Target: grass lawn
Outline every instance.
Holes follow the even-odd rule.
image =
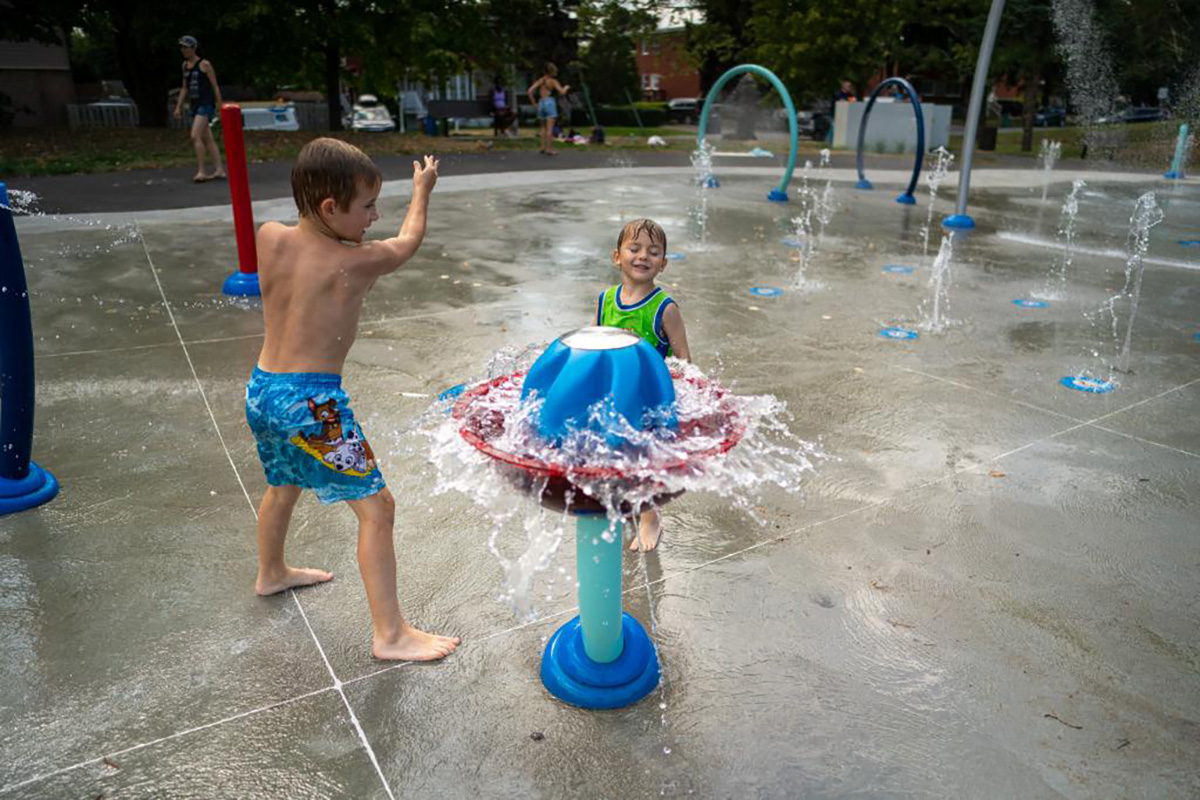
[[[118,128],[92,128],[73,131],[62,129],[23,129],[0,131],[0,178],[116,171],[146,168],[174,168],[195,165],[195,156],[185,131],[173,129]],[[519,139],[493,139],[489,129],[472,129],[447,137],[431,137],[414,133],[367,133],[341,132],[326,134],[308,131],[292,132],[246,131],[245,136],[247,156],[251,162],[293,160],[305,143],[320,135],[330,135],[355,144],[371,156],[537,149],[538,141],[534,129],[523,128]],[[666,149],[691,151],[693,145],[686,131],[668,127],[645,129],[615,127],[606,129],[609,139],[606,149],[652,149],[645,142],[650,135],[661,135],[669,142]]]
[[[1173,155],[1179,122],[1166,122],[1117,125],[1096,130],[1096,140],[1087,156],[1090,160],[1107,157],[1129,166],[1153,166],[1159,164],[1166,170]],[[1020,149],[1022,132],[1018,130],[999,131],[996,149],[988,152],[976,151],[976,157],[985,162],[990,152],[1000,155],[1037,157],[1043,139],[1062,142],[1060,158],[1082,158],[1086,129],[1082,127],[1038,128],[1034,130],[1032,151],[1025,152]],[[961,153],[962,134],[950,136],[949,150],[956,153]]]

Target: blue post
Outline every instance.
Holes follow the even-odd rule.
[[[794,105],[786,88],[775,74],[763,67],[756,65],[744,64],[732,68],[722,75],[710,90],[705,100],[700,117],[697,139],[698,146],[703,146],[706,136],[707,126],[714,100],[720,90],[729,80],[738,75],[747,72],[764,78],[769,81],[782,97],[788,115],[790,138],[790,153],[784,174],[778,185],[769,192],[768,200],[776,202],[788,202],[787,190],[796,164],[798,152],[798,129]],[[719,185],[714,177],[709,176],[709,186],[715,188]]]
[[[35,399],[33,339],[27,283],[6,185],[0,182],[0,287],[4,287],[0,294],[0,515],[21,511],[48,502],[58,493],[58,482],[52,474],[31,461]]]
[[[974,76],[963,143],[963,150],[956,209],[956,213],[942,221],[945,227],[964,229],[975,228],[975,222],[967,213],[970,179],[976,137],[982,104],[987,91],[987,79],[993,48],[1004,6],[1006,0],[993,0],[985,28]]]
[[[912,176],[905,192],[896,198],[896,202],[908,205],[916,205],[914,193],[921,170],[925,148],[925,140],[924,121],[919,99],[915,90],[909,82],[899,77],[891,77],[880,83],[870,95],[859,125],[857,148],[857,167],[858,181],[855,188],[864,189],[873,189],[872,183],[864,177],[863,156],[867,121],[878,96],[883,89],[890,85],[898,85],[905,91],[914,110],[917,132],[916,155]]]
[[[576,537],[578,597],[584,649],[589,658],[599,663],[610,663],[619,656],[623,648],[621,629],[622,601],[622,525],[619,521],[611,526],[606,515],[589,515],[576,517]]]
[[[1187,123],[1182,123],[1179,132],[1174,156],[1170,170],[1164,174],[1165,178],[1171,180],[1181,180],[1185,178],[1186,156],[1189,127]]]

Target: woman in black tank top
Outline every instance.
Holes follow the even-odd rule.
[[[220,154],[208,123],[215,115],[222,102],[220,92],[211,63],[197,55],[197,40],[191,36],[185,36],[178,40],[184,60],[182,67],[183,81],[175,109],[175,117],[180,118],[185,97],[189,100],[190,136],[197,158],[197,171],[192,180],[197,183],[225,177]],[[216,170],[211,174],[205,172],[205,154],[211,155]]]

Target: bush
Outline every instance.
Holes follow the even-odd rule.
[[[642,126],[650,128],[665,125],[667,116],[665,108],[637,108],[636,116],[633,107],[627,105],[621,106],[611,106],[601,105],[595,110],[599,123],[603,126],[612,126],[633,127],[637,126],[639,117]],[[584,112],[586,120],[586,108]]]

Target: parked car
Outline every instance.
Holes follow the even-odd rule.
[[[1101,124],[1116,123],[1138,123],[1163,121],[1170,118],[1169,112],[1165,109],[1153,107],[1129,107],[1113,115],[1099,118],[1097,122]]]
[[[1035,113],[1034,120],[1034,125],[1038,127],[1063,127],[1066,123],[1066,112],[1065,108],[1059,107],[1049,107],[1040,109]]]
[[[700,108],[699,98],[676,98],[667,102],[667,118],[669,122],[686,123],[695,123],[698,119]]]
[[[387,108],[379,102],[377,96],[365,94],[360,96],[357,102],[353,105],[351,114],[344,122],[343,126],[355,131],[378,132],[388,132],[396,130],[396,124]]]
[[[832,115],[827,112],[802,110],[797,113],[799,136],[821,141],[825,139],[832,124]]]

